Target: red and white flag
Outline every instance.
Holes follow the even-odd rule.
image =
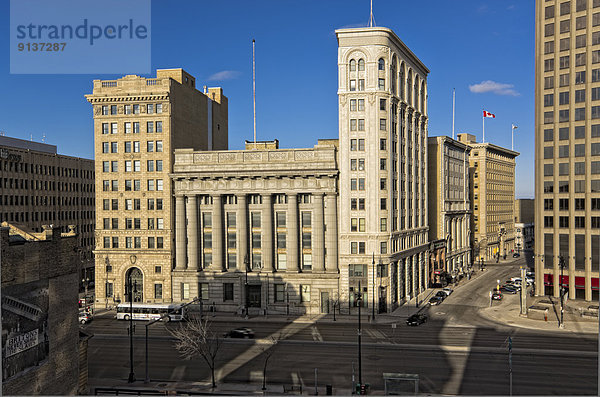
[[[483,117],[486,118],[495,118],[495,115],[487,111],[483,110]]]

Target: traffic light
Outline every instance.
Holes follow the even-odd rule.
[[[356,384],[356,394],[359,395],[367,395],[368,389],[369,391],[370,384],[366,383],[368,384]]]

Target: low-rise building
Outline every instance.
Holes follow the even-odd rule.
[[[67,233],[61,233],[61,227],[43,226],[41,232],[30,232],[5,222],[0,229],[0,255],[2,262],[2,391],[4,395],[74,395],[80,391],[87,393],[85,382],[80,382],[79,353],[80,340],[77,303],[78,267],[78,238],[73,225]]]
[[[44,225],[53,225],[65,229],[71,224],[76,226],[79,269],[80,289],[84,289],[84,284],[94,282],[94,261],[93,257],[95,218],[95,176],[93,160],[57,154],[57,146],[4,136],[0,136],[0,222],[8,222],[23,229],[41,233]]]

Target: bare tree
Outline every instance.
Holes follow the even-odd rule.
[[[262,391],[266,390],[266,376],[269,359],[271,358],[276,351],[277,346],[281,340],[282,340],[287,336],[282,332],[278,333],[270,336],[269,338],[262,342],[261,349],[264,355],[263,378],[263,382]]]
[[[175,346],[184,359],[189,360],[198,356],[202,357],[209,367],[211,371],[212,383],[212,387],[216,388],[215,369],[216,358],[222,345],[222,339],[216,333],[211,330],[209,321],[196,318],[191,318],[185,325],[181,325],[177,330],[169,331],[171,335],[176,338]]]

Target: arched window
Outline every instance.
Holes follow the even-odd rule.
[[[351,73],[352,72],[356,71],[356,61],[353,59],[351,59],[349,65]]]
[[[424,81],[422,81],[421,86],[421,90],[420,97],[421,103],[420,108],[422,113],[425,113],[424,100],[425,102],[425,86]]]
[[[364,59],[359,59],[358,64],[358,71],[365,71],[365,63]]]
[[[400,67],[400,75],[399,79],[400,93],[400,97],[403,101],[404,100],[405,88],[405,78],[404,63],[402,63]]]
[[[418,105],[418,94],[419,86],[418,81],[419,79],[417,75],[415,76],[414,89],[414,97],[413,106],[416,108]]]
[[[380,58],[378,61],[378,70],[382,70],[381,71],[385,70],[385,62],[383,58]]]
[[[408,77],[406,85],[407,89],[407,96],[406,100],[409,104],[412,99],[412,70],[409,70],[408,73]]]

